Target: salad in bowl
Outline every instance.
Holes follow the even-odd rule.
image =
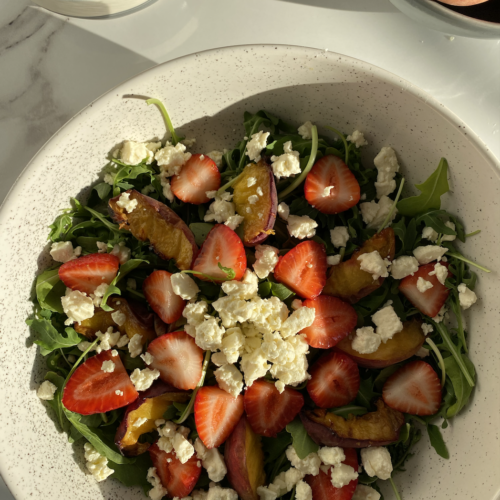
[[[396,498],[400,498],[392,476],[403,468],[424,433],[443,460],[450,457],[440,430],[466,406],[475,385],[476,371],[468,356],[468,334],[461,312],[476,303],[474,269],[489,270],[465,258],[454,243],[475,236],[479,231],[467,234],[459,219],[441,208],[441,196],[448,191],[448,164],[443,157],[433,174],[417,186],[419,196],[402,197],[405,179],[400,172],[397,153],[390,145],[384,146],[368,166],[362,164],[360,150],[368,143],[360,130],[345,134],[327,126],[320,132],[314,124],[292,125],[268,112],[244,113],[244,137],[234,148],[221,151],[197,151],[195,139],[179,138],[161,101],[148,99],[162,111],[171,139],[142,143],[126,140],[113,153],[85,202],[75,198],[50,227],[52,265],[36,278],[34,312],[28,321],[49,369],[37,392],[54,413],[56,424],[84,453],[87,471],[98,481],[117,480],[128,486],[139,485],[150,498],[274,500],[278,498],[304,500],[380,500],[380,481],[390,481]]]

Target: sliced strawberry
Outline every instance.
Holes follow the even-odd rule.
[[[328,352],[319,358],[310,370],[311,378],[307,385],[307,390],[310,396],[319,408],[329,408],[342,406],[347,404],[355,398],[358,392],[360,385],[360,379],[358,365],[348,356],[339,352]]]
[[[304,399],[301,393],[288,387],[280,394],[274,384],[263,380],[258,380],[246,389],[244,396],[244,406],[248,421],[255,433],[269,437],[273,437],[290,423],[300,411],[304,403]]]
[[[194,412],[196,428],[200,438],[205,445],[209,449],[220,446],[229,436],[243,414],[244,410],[243,396],[241,395],[235,398],[225,391],[216,386],[208,386],[200,388],[195,398]]]
[[[383,400],[390,407],[401,412],[422,416],[435,414],[439,409],[441,401],[441,384],[438,376],[432,367],[424,361],[418,360],[409,363],[403,366],[388,379],[384,385],[383,390]]]
[[[157,270],[152,273],[144,280],[142,288],[144,294],[153,311],[158,314],[163,321],[168,324],[176,322],[181,316],[186,303],[182,298],[174,293],[170,279],[172,274],[163,270]]]
[[[344,161],[333,155],[327,155],[317,161],[307,176],[304,186],[304,194],[307,201],[315,208],[321,212],[327,214],[334,214],[346,211],[358,203],[360,199],[360,186],[354,175]]]
[[[318,296],[322,291],[326,283],[326,273],[327,267],[326,254],[324,246],[314,241],[306,241],[299,244],[284,255],[279,261],[275,268],[274,277],[277,281],[285,285],[302,298],[312,299]]]
[[[103,283],[110,284],[117,274],[119,267],[119,258],[110,254],[102,254],[96,253],[83,256],[65,263],[60,266],[58,273],[61,280],[68,288],[89,294],[94,292],[97,287]]]
[[[337,488],[332,485],[331,478],[331,466],[327,474],[321,470],[317,476],[307,475],[304,480],[308,483],[312,490],[312,498],[315,500],[351,500],[357,487],[358,480],[356,479],[345,485],[341,488]],[[351,448],[344,448],[343,450],[346,457],[342,463],[353,467],[356,472],[358,471],[358,462],[356,450]]]
[[[448,298],[449,290],[445,285],[441,284],[435,274],[431,275],[428,274],[434,271],[435,262],[420,266],[414,274],[408,276],[401,280],[399,287],[399,291],[405,295],[410,302],[424,314],[431,317],[435,317],[438,313]],[[424,292],[420,292],[417,287],[418,277],[430,282],[434,286]],[[442,262],[441,264],[448,267],[448,263]]]
[[[173,497],[183,498],[189,495],[194,488],[199,478],[202,468],[197,465],[198,459],[195,453],[186,463],[182,464],[177,458],[174,452],[167,453],[159,449],[156,442],[148,450],[154,466],[163,486],[167,489],[169,497]]]
[[[301,334],[305,334],[307,343],[312,347],[326,349],[333,347],[350,333],[357,324],[357,313],[351,305],[335,297],[322,295],[314,299],[304,300],[303,306],[315,309],[315,318],[313,324],[300,332]]]
[[[113,357],[112,353],[117,351],[106,350],[90,358],[77,368],[69,380],[64,389],[62,400],[63,405],[70,411],[84,415],[108,412],[125,406],[133,402],[139,395],[129,377],[118,354]],[[102,371],[102,366],[105,361],[111,361],[115,364],[113,372]]]
[[[224,224],[218,224],[211,229],[193,265],[193,270],[224,281],[227,276],[218,266],[219,262],[224,267],[233,269],[235,273],[234,281],[242,278],[247,266],[247,262],[245,250],[242,241],[234,231]],[[201,275],[199,279],[204,279]]]
[[[179,389],[186,390],[194,389],[200,380],[202,372],[203,352],[196,344],[194,339],[183,331],[172,332],[165,334],[152,341],[149,345],[147,351],[155,358],[150,366],[155,369],[159,370],[161,379],[165,382]]]
[[[219,189],[221,181],[219,170],[213,160],[206,155],[198,154],[194,154],[190,158],[184,165],[178,174],[171,179],[171,188],[174,195],[182,201],[198,205],[210,201],[205,192]]]

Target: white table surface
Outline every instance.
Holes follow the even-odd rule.
[[[99,20],[72,19],[56,15],[30,4],[29,0],[1,0],[0,21],[0,203],[4,199],[15,180],[27,163],[58,128],[93,100],[116,85],[157,64],[191,53],[224,46],[255,43],[290,44],[326,49],[361,59],[390,71],[421,87],[455,113],[474,130],[496,156],[500,158],[500,41],[478,40],[455,37],[453,41],[448,37],[420,26],[400,13],[386,0],[159,0],[154,4],[129,16]],[[0,479],[0,500],[12,500],[12,496]]]

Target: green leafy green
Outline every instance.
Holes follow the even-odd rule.
[[[441,158],[440,162],[436,170],[430,175],[428,179],[421,184],[414,185],[421,193],[420,195],[402,199],[397,205],[399,214],[407,216],[417,216],[431,209],[440,209],[441,205],[441,196],[449,191],[449,187],[447,178],[448,168],[448,164],[445,158]]]
[[[288,298],[295,295],[295,293],[293,292],[288,288],[284,285],[280,283],[271,283],[271,291],[272,295],[277,297],[282,301],[284,301]]]
[[[226,275],[226,279],[231,280],[233,280],[234,279],[236,275],[234,270],[232,268],[221,266],[223,265],[219,262],[218,261],[218,266]]]
[[[286,430],[291,434],[293,442],[293,446],[299,458],[302,459],[306,458],[309,454],[318,451],[319,447],[309,436],[306,431],[300,419],[301,418],[296,417],[293,421],[286,426]]]
[[[27,325],[35,331],[38,336],[34,343],[41,347],[41,354],[45,356],[56,349],[71,347],[76,345],[81,342],[81,338],[74,329],[69,327],[65,329],[66,337],[65,337],[59,333],[49,320],[45,319],[28,319],[26,321]]]
[[[439,428],[438,426],[432,424],[428,424],[427,429],[430,440],[432,446],[441,458],[449,459],[449,453],[445,444]]]
[[[59,268],[48,270],[37,276],[35,288],[36,296],[40,307],[54,312],[63,313],[63,310],[60,298],[65,294],[66,287],[60,279],[58,274]]]
[[[48,380],[55,385],[57,389],[54,395],[54,399],[47,401],[48,405],[53,409],[57,417],[61,430],[62,431],[67,431],[69,426],[68,427],[68,422],[65,416],[63,407],[62,402],[62,392],[64,385],[64,378],[54,372],[50,371],[45,374],[45,380]]]
[[[453,386],[455,402],[448,408],[446,416],[450,418],[456,415],[467,403],[472,392],[472,386],[467,381],[461,369],[453,356],[448,356],[444,361],[447,376],[450,380]],[[474,377],[475,371],[473,364],[466,356],[462,354],[462,359],[468,370]]]
[[[94,187],[99,197],[99,198],[103,199],[107,198],[111,191],[111,185],[105,182],[103,182],[98,184]]]
[[[173,126],[171,120],[167,111],[163,103],[159,100],[155,98],[151,98],[145,101],[149,105],[153,104],[157,106],[160,110],[164,119],[168,129],[170,132],[172,140],[172,144],[175,145],[181,140],[177,135]]]
[[[134,463],[119,464],[109,460],[108,465],[115,472],[110,476],[126,486],[138,486],[142,488],[145,493],[151,489],[151,485],[147,480],[148,469],[153,466],[153,464],[148,453],[144,453],[135,459]]]
[[[189,227],[193,234],[195,241],[198,246],[202,246],[210,230],[215,226],[212,224],[201,222],[197,223],[190,223]]]

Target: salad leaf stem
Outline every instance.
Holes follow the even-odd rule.
[[[345,150],[345,160],[346,166],[348,163],[349,153],[349,149],[345,136],[341,132],[334,128],[330,126],[325,126],[328,130],[332,131],[339,136],[343,142]]]
[[[233,185],[237,182],[236,181],[242,177],[243,173],[240,173],[240,174],[229,181],[223,186],[218,189],[217,194],[217,195],[221,195],[223,193]]]
[[[442,373],[441,376],[441,385],[443,388],[445,384],[446,374],[446,370],[445,366],[444,361],[440,352],[436,345],[430,338],[426,338],[426,342],[429,344],[437,358]]]
[[[390,483],[396,496],[396,499],[398,500],[402,500],[402,499],[394,482],[391,476],[389,479],[389,481]]]
[[[451,353],[461,370],[465,378],[470,386],[474,387],[475,384],[474,381],[469,373],[460,353],[457,348],[452,342],[447,330],[442,324],[434,322],[434,326],[441,336],[446,346]]]
[[[457,326],[458,336],[460,339],[465,352],[468,353],[468,350],[465,337],[464,323],[463,322],[461,307],[459,301],[458,295],[456,290],[452,290],[452,298],[450,302],[453,311],[456,317],[457,322]]]
[[[312,168],[315,162],[318,149],[318,137],[317,128],[314,124],[311,129],[312,139],[312,145],[311,152],[308,163],[301,174],[284,190],[278,195],[280,201],[284,198],[299,186],[305,179],[307,175]]]
[[[379,228],[377,232],[378,233],[383,230],[390,219],[391,216],[394,211],[402,192],[403,187],[405,182],[405,178],[403,177],[400,184],[396,197],[392,205],[390,210],[382,224]]]
[[[476,263],[466,258],[458,252],[448,251],[446,255],[462,261],[479,269],[480,269],[485,272],[489,273],[492,271],[487,268]]]
[[[72,375],[81,362],[85,357],[95,346],[99,340],[99,338],[96,338],[82,354],[77,360],[74,364],[67,376],[64,382],[64,384],[61,390],[61,394],[64,389],[65,386]]]
[[[477,230],[471,233],[466,234],[465,237],[466,238],[470,238],[468,237],[474,236],[482,232],[480,231],[482,230]]]
[[[151,99],[146,100],[146,104],[149,105],[153,104],[157,106],[162,114],[168,129],[170,132],[172,139],[172,144],[175,146],[180,140],[176,133],[168,113],[163,103],[159,99],[153,98],[149,98]]]
[[[191,396],[191,398],[188,404],[181,415],[177,420],[174,420],[174,423],[181,424],[188,418],[191,413],[194,406],[196,395],[199,389],[203,386],[211,356],[211,351],[206,351],[205,356],[202,367],[202,374],[199,382],[198,383]]]

